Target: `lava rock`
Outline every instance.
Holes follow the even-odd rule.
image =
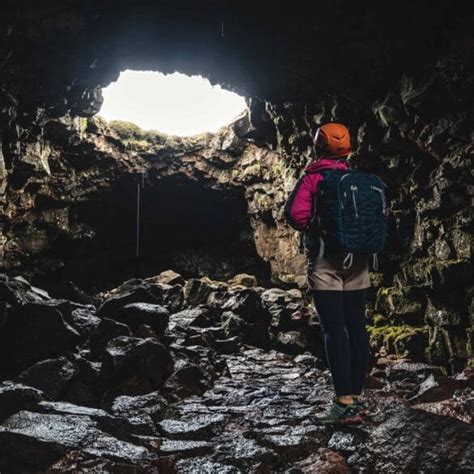
[[[152,392],[144,395],[134,396],[127,396],[125,395],[117,397],[112,403],[111,408],[112,413],[118,416],[122,416],[133,417],[143,415],[149,415],[156,421],[161,420],[168,412],[168,402],[161,396],[159,392]]]
[[[169,455],[174,455],[180,459],[185,458],[208,455],[212,453],[214,449],[212,443],[205,441],[193,441],[171,440],[167,440],[165,439],[162,444],[159,451],[160,455],[168,456]]]
[[[136,395],[154,391],[162,386],[164,382],[173,372],[174,363],[168,350],[154,339],[141,339],[130,337],[121,336],[110,341],[107,346],[102,359],[101,379],[108,389],[109,393],[117,395],[122,394]]]
[[[408,400],[418,403],[427,403],[441,401],[452,397],[455,391],[455,390],[464,388],[468,385],[465,382],[457,380],[437,374],[437,375],[431,373],[415,390],[416,393]]]
[[[21,411],[4,421],[0,426],[0,468],[8,470],[13,468],[17,470],[39,470],[44,469],[72,450],[79,450],[88,455],[95,458],[101,457],[119,461],[146,462],[153,459],[151,453],[143,447],[119,440],[101,431],[98,427],[97,423],[87,416],[46,414]]]
[[[435,374],[443,374],[443,368],[423,363],[418,363],[407,361],[401,361],[389,365],[386,369],[387,376],[390,381],[407,381],[418,385],[421,382],[432,373]]]
[[[121,287],[117,288],[113,294],[102,303],[98,310],[99,317],[108,317],[114,319],[121,309],[127,305],[133,303],[141,303],[160,304],[162,301],[162,293],[158,286],[148,284],[144,285],[139,282],[124,283]]]
[[[167,327],[169,319],[169,311],[163,306],[157,304],[143,303],[132,303],[122,307],[113,318],[129,326],[134,329],[143,324],[145,324],[149,326],[161,336],[162,336]]]
[[[320,448],[317,452],[302,460],[294,464],[294,467],[289,470],[289,474],[311,474],[315,473],[322,474],[348,474],[349,470],[346,459],[340,454],[335,451],[325,448]]]
[[[14,379],[17,382],[34,387],[44,392],[50,399],[57,399],[65,390],[70,381],[78,371],[78,367],[64,357],[54,359],[50,359],[43,361],[37,363],[22,373]]]
[[[305,334],[299,331],[289,331],[287,332],[278,332],[278,343],[277,348],[283,352],[291,354],[301,354],[308,350],[308,342]]]
[[[101,355],[109,341],[120,336],[126,336],[130,337],[132,335],[129,327],[126,325],[108,318],[102,318],[101,322],[94,332],[91,335],[88,341],[88,346],[93,356],[97,356]]]
[[[227,418],[226,416],[220,414],[208,415],[203,414],[194,416],[188,419],[165,419],[158,423],[158,428],[161,434],[166,437],[171,439],[188,440],[207,440],[211,438],[222,431],[225,422]]]
[[[379,426],[369,432],[369,438],[359,449],[356,457],[351,462],[351,467],[369,472],[400,473],[405,472],[472,472],[474,468],[474,427],[455,419],[400,406],[396,413]]]
[[[232,279],[228,280],[228,284],[231,286],[242,286],[250,288],[256,287],[257,285],[257,280],[255,276],[243,273],[242,274],[238,274],[233,277]]]
[[[158,283],[162,283],[168,285],[184,285],[185,281],[183,277],[178,273],[170,269],[160,273],[159,275],[145,279],[145,281],[153,284]]]
[[[14,374],[40,360],[59,355],[64,351],[73,347],[80,339],[79,333],[65,321],[61,313],[55,308],[38,303],[28,303],[17,308],[4,327],[0,336],[0,374]]]
[[[191,279],[187,281],[184,291],[185,301],[191,306],[195,306],[206,303],[211,292],[217,289],[216,286],[208,282],[204,279]]]
[[[182,398],[193,395],[200,395],[211,386],[209,377],[205,370],[200,366],[191,364],[180,368],[173,373],[167,380],[163,390],[167,392]]]
[[[0,384],[0,421],[2,421],[13,414],[23,410],[27,410],[34,409],[38,403],[45,399],[45,397],[43,393],[37,389],[9,381],[6,381]]]
[[[92,310],[92,307],[80,307],[72,310],[69,318],[66,318],[69,323],[78,331],[81,336],[87,336],[99,326],[101,319],[95,316],[95,310]]]

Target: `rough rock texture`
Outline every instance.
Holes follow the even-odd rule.
[[[34,307],[15,308],[26,329],[18,333],[22,345],[6,346],[19,371],[38,360],[55,358],[96,328],[98,321],[89,318],[87,305],[97,303],[85,293],[115,286],[135,274],[151,276],[171,266],[188,278],[206,276],[226,280],[241,272],[256,274],[257,284],[304,285],[303,260],[297,234],[283,222],[282,205],[311,155],[311,136],[321,123],[335,119],[349,124],[356,147],[353,162],[377,173],[388,183],[391,195],[391,238],[379,272],[374,272],[370,329],[373,348],[458,371],[472,360],[472,151],[472,51],[470,7],[406,2],[363,6],[343,1],[301,6],[260,2],[258,7],[245,4],[217,6],[212,2],[182,2],[182,7],[138,1],[66,2],[6,1],[0,21],[0,54],[3,72],[0,82],[0,266],[7,270],[32,276],[55,295],[83,305],[77,312],[53,305],[37,313]],[[248,97],[249,112],[216,134],[177,139],[118,122],[109,126],[95,116],[102,104],[101,90],[126,67],[202,74]],[[214,345],[236,350],[228,335],[235,329],[248,343],[261,336],[243,316],[229,309],[222,335],[190,335],[192,341],[214,338]],[[286,336],[280,330],[289,314],[272,312],[273,323],[278,327],[280,347],[295,352],[312,339],[288,326]],[[142,258],[135,259],[134,195],[143,182]],[[1,280],[0,326],[13,331],[12,293]],[[31,285],[21,298],[33,305],[50,297]],[[172,283],[163,297],[179,309],[183,296]],[[199,298],[222,298],[211,283],[199,286]],[[145,323],[133,328],[133,335],[153,336],[156,329]],[[47,324],[51,340],[36,337],[37,324]],[[202,221],[210,208],[217,218]],[[139,303],[163,304],[150,297]],[[332,40],[323,48],[316,47],[328,37]],[[131,337],[116,326],[117,336]],[[85,377],[95,378],[92,366]],[[16,287],[29,285],[19,278]],[[276,337],[270,332],[268,344]]]
[[[473,470],[473,438],[472,417],[474,380],[472,369],[467,369],[454,376],[444,376],[442,367],[389,357],[378,357],[365,396],[370,411],[364,423],[356,427],[326,427],[318,425],[315,415],[332,402],[333,393],[326,364],[320,357],[322,340],[308,337],[317,334],[318,325],[311,319],[302,318],[285,321],[284,314],[303,304],[302,295],[292,290],[242,286],[207,279],[207,299],[196,303],[193,299],[194,293],[188,293],[180,311],[172,310],[173,301],[162,304],[170,313],[165,331],[156,331],[131,319],[128,325],[100,316],[100,310],[87,306],[90,320],[98,318],[102,321],[72,348],[63,348],[55,359],[35,360],[21,374],[14,359],[4,361],[7,373],[16,375],[15,381],[3,380],[0,386],[0,468],[6,472],[105,472],[227,472],[231,473],[270,472],[410,472],[420,468],[427,471],[469,472]],[[128,281],[112,291],[96,295],[98,308],[107,308],[108,302],[122,301],[126,309],[131,286],[137,300],[130,304],[141,305],[139,295],[159,294],[163,289],[159,276],[153,279]],[[4,282],[12,297],[12,308],[20,307],[30,291],[26,281],[20,289],[5,278]],[[61,315],[68,311],[63,301],[56,311]],[[51,308],[51,299],[35,305]],[[182,283],[197,286],[195,280]]]

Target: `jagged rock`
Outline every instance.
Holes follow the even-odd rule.
[[[134,396],[127,396],[125,395],[117,397],[111,404],[111,410],[114,415],[125,417],[138,420],[144,418],[147,422],[149,418],[153,423],[158,422],[170,412],[167,401],[161,396],[159,392],[152,392],[144,395]]]
[[[127,325],[108,318],[102,318],[99,325],[91,335],[88,341],[88,345],[93,355],[98,356],[102,355],[103,351],[110,340],[120,336],[132,336],[131,331]]]
[[[316,445],[316,441],[303,435],[285,434],[278,434],[276,435],[266,435],[259,440],[262,445],[267,446],[276,452],[284,460],[288,462],[292,462],[305,456],[309,455]]]
[[[167,456],[174,455],[181,459],[191,457],[204,456],[212,453],[214,449],[213,445],[209,442],[205,441],[193,441],[171,440],[164,440],[160,448],[159,454]]]
[[[415,363],[407,361],[400,361],[389,366],[386,370],[390,381],[402,380],[406,380],[413,383],[419,384],[431,374],[443,374],[442,368],[440,367],[422,363]]]
[[[110,317],[113,319],[120,311],[124,307],[129,304],[136,303],[141,303],[160,304],[162,299],[162,291],[155,285],[144,285],[140,280],[136,281],[132,280],[123,284],[119,288],[115,289],[113,294],[102,303],[98,310],[99,317]]]
[[[163,306],[157,304],[145,303],[130,303],[121,308],[113,318],[114,319],[127,325],[132,328],[136,329],[140,325],[145,324],[151,327],[158,335],[162,336],[168,324],[169,318],[169,311]]]
[[[234,467],[230,465],[226,465],[210,461],[208,458],[202,457],[195,457],[195,458],[179,460],[175,466],[177,472],[190,473],[205,473],[203,472],[209,473],[230,474],[239,474],[241,471]]]
[[[3,469],[42,470],[55,462],[72,450],[80,449],[83,453],[93,458],[103,457],[118,461],[130,461],[136,463],[147,463],[153,459],[151,453],[143,447],[119,440],[101,431],[98,427],[97,423],[87,416],[45,414],[22,411],[4,421],[0,426],[0,465]]]
[[[356,451],[357,447],[356,439],[354,435],[355,434],[335,431],[332,435],[328,443],[328,448],[333,450],[345,452],[352,452]]]
[[[243,286],[251,288],[257,286],[257,281],[255,277],[256,276],[245,274],[237,274],[239,275],[235,275],[232,279],[228,280],[228,284],[231,286]]]
[[[206,389],[210,387],[210,383],[209,376],[202,367],[195,365],[190,365],[180,368],[169,377],[163,389],[167,392],[182,398],[192,395],[198,395],[203,393]]]
[[[144,280],[151,283],[162,283],[168,285],[184,285],[185,281],[183,277],[178,273],[170,269],[160,273],[160,274],[155,277],[151,277]]]
[[[441,401],[452,397],[455,391],[455,390],[464,388],[468,385],[464,382],[455,380],[455,379],[432,373],[417,387],[416,387],[414,395],[410,397],[410,401],[418,403],[427,403]]]
[[[182,418],[178,420],[174,419],[165,419],[158,423],[158,428],[161,434],[171,439],[188,440],[207,440],[213,437],[217,434],[222,431],[224,422],[226,421],[226,416],[219,414],[213,415],[202,415],[194,416],[191,418]]]
[[[221,353],[226,354],[230,354],[238,352],[240,348],[239,338],[236,336],[225,339],[218,339],[214,340],[212,344],[212,348]]]
[[[262,306],[260,296],[254,291],[250,289],[243,290],[239,290],[230,296],[222,308],[225,311],[230,311],[247,321],[257,322],[260,316],[264,317],[265,314],[262,315]]]
[[[313,473],[330,474],[348,474],[349,470],[346,459],[340,454],[327,448],[319,448],[317,453],[311,455],[305,459],[296,463],[293,468],[289,470],[289,473],[298,473],[309,474]]]
[[[111,395],[125,394],[136,395],[154,391],[162,386],[165,380],[172,374],[174,363],[168,351],[163,345],[152,339],[140,339],[131,337],[121,336],[110,341],[107,346],[102,358],[101,378]]]
[[[63,356],[55,359],[50,359],[43,361],[37,363],[17,376],[15,382],[37,388],[46,394],[50,399],[57,399],[65,390],[70,381],[78,371],[76,366]]]
[[[65,402],[41,402],[37,407],[38,412],[50,414],[88,416],[97,423],[98,428],[102,431],[122,440],[133,442],[134,436],[145,435],[153,435],[156,430],[152,427],[138,419],[133,418],[129,419],[122,417],[113,416],[101,409],[81,406]]]
[[[83,405],[91,407],[98,405],[103,388],[101,380],[101,366],[100,362],[88,360],[81,353],[72,353],[71,358],[78,371],[67,385],[65,392],[61,395],[61,399],[79,405]]]
[[[70,317],[65,319],[83,336],[87,336],[100,325],[101,319],[95,316],[94,312],[91,307],[78,307],[80,308],[73,309],[70,313]]]
[[[290,331],[286,332],[278,332],[278,348],[283,351],[292,354],[302,354],[307,350],[308,346],[308,342],[306,338],[305,334],[299,331]]]
[[[420,403],[414,406],[414,408],[426,411],[438,415],[451,417],[459,420],[472,426],[474,422],[474,398],[472,393],[460,395],[453,399],[448,399],[436,402],[432,402]]]
[[[2,421],[13,414],[23,410],[30,410],[35,408],[39,402],[41,402],[45,398],[43,393],[37,389],[9,381],[5,381],[0,384],[0,421]]]
[[[187,281],[184,292],[185,299],[189,305],[194,306],[201,304],[205,304],[211,292],[217,289],[216,286],[208,282],[203,279],[191,279]]]
[[[42,359],[59,355],[65,350],[72,348],[79,340],[79,333],[65,321],[60,312],[52,307],[37,303],[28,303],[17,308],[10,316],[7,324],[3,327],[0,336],[0,351],[1,367],[0,374],[15,374],[29,365]]]
[[[260,446],[255,440],[244,437],[242,433],[237,432],[235,433],[224,433],[220,438],[220,443],[216,447],[215,459],[219,462],[225,464],[231,464],[245,470],[251,466],[260,463],[270,468],[277,463],[278,458],[275,452],[271,449]]]
[[[369,438],[358,450],[357,455],[350,462],[352,468],[363,470],[367,472],[382,472],[393,473],[415,471],[448,472],[468,472],[474,469],[474,428],[458,420],[404,407],[400,407],[396,413],[369,433]]]

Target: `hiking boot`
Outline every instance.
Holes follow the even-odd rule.
[[[330,408],[321,414],[316,416],[316,421],[320,424],[326,425],[333,424],[357,424],[363,421],[361,414],[359,413],[359,409],[353,404],[344,405],[334,402]]]
[[[359,399],[358,400],[354,400],[353,405],[357,408],[358,412],[361,416],[364,416],[368,414],[368,407],[364,402]]]

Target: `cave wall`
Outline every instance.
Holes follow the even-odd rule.
[[[470,18],[459,3],[458,8],[419,1],[405,5],[354,5],[341,1],[314,5],[315,12],[282,2],[263,3],[258,7],[245,2],[224,7],[214,2],[168,4],[164,2],[66,2],[6,2],[0,22],[2,73],[0,81],[0,199],[3,208],[0,257],[3,269],[61,266],[61,255],[53,254],[56,238],[80,242],[91,238],[94,231],[73,212],[77,203],[98,200],[123,175],[135,179],[145,173],[167,176],[180,174],[220,190],[243,189],[258,254],[270,264],[274,280],[302,284],[304,263],[297,236],[282,220],[282,205],[306,163],[311,159],[311,137],[318,125],[331,119],[348,123],[357,146],[353,161],[380,174],[390,187],[393,217],[390,244],[379,273],[374,273],[371,338],[375,347],[385,346],[402,356],[407,350],[422,358],[454,369],[472,359],[472,173],[472,40],[469,32]],[[100,88],[113,81],[124,68],[140,68],[203,74],[249,98],[250,116],[200,143],[153,142],[145,150],[123,145],[123,138],[111,135],[94,117],[101,105]],[[179,161],[173,152],[182,147]]]

